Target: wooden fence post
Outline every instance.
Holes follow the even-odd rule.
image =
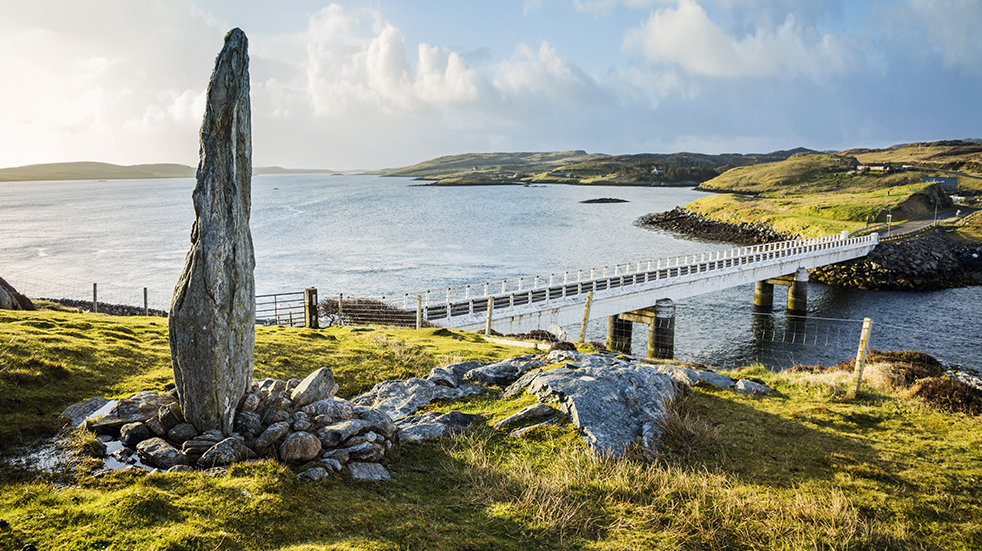
[[[492,322],[493,304],[494,300],[493,297],[488,297],[487,308],[487,313],[485,329],[485,336],[487,337],[491,336],[492,327]]]
[[[338,299],[338,326],[343,326],[343,294],[339,292]]]
[[[319,319],[317,309],[317,292],[316,288],[312,287],[304,290],[304,313],[305,317],[304,322],[305,327],[312,329],[319,329]]]
[[[418,330],[422,328],[422,323],[423,319],[422,312],[422,299],[421,295],[417,295],[416,300],[417,304],[416,308],[416,329]]]
[[[143,290],[144,300],[144,316],[149,316],[148,299],[148,288],[144,286]]]
[[[98,313],[97,290],[97,283],[93,283],[93,290],[92,309],[93,313]]]
[[[864,320],[859,347],[857,354],[855,367],[856,379],[856,386],[853,392],[850,393],[850,397],[854,397],[859,393],[868,346],[872,322],[871,318],[864,318]]]
[[[579,341],[580,343],[584,343],[585,341],[586,334],[590,311],[591,309],[593,297],[593,291],[589,291],[587,294],[587,298],[585,306],[583,319]]]

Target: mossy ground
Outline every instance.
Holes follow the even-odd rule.
[[[270,462],[237,465],[221,478],[199,473],[150,475],[122,471],[96,480],[82,472],[41,479],[7,472],[0,479],[0,517],[10,525],[0,531],[0,549],[20,549],[28,543],[47,549],[978,549],[982,544],[982,421],[928,406],[899,387],[869,383],[855,399],[848,396],[849,372],[773,373],[759,366],[743,369],[738,376],[760,380],[778,389],[774,395],[755,397],[709,388],[695,388],[672,412],[660,452],[634,451],[619,461],[594,457],[569,426],[548,427],[515,439],[489,425],[533,401],[525,394],[508,400],[480,397],[434,407],[486,413],[489,423],[450,440],[394,447],[384,459],[393,479],[385,483],[355,482],[343,474],[320,484],[300,482],[289,467]],[[96,395],[119,396],[157,387],[170,379],[165,326],[151,318],[117,318],[88,314],[1,312],[0,389],[4,398],[0,413],[4,441],[23,439],[55,424],[52,417],[66,405]],[[294,377],[325,365],[334,369],[344,397],[361,391],[375,380],[421,374],[435,364],[466,359],[494,359],[526,353],[485,343],[479,337],[436,330],[353,333],[340,330],[260,329],[257,333],[257,376]]]

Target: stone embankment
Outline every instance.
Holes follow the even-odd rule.
[[[982,246],[966,247],[956,244],[939,231],[924,237],[907,241],[881,243],[866,257],[813,270],[809,279],[830,285],[872,290],[923,291],[978,285],[982,282],[982,261]]]
[[[654,214],[645,215],[634,223],[640,227],[660,229],[675,232],[705,240],[711,241],[732,243],[740,245],[750,245],[794,239],[796,236],[781,234],[765,224],[755,223],[748,223],[732,224],[715,221],[680,207],[676,207],[670,211]]]

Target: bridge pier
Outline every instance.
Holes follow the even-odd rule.
[[[670,299],[661,299],[656,302],[653,323],[649,325],[647,354],[647,358],[674,359],[675,310],[675,303]]]
[[[803,313],[807,311],[807,291],[809,275],[807,269],[803,268],[799,268],[796,272],[793,280],[790,286],[788,294],[788,303],[787,307],[789,311]]]
[[[773,307],[774,284],[769,281],[758,281],[756,284],[754,298],[754,306],[759,309],[768,310],[772,309]]]
[[[632,321],[622,318],[620,314],[608,317],[607,332],[607,341],[606,345],[609,350],[613,352],[627,354],[631,354],[632,334]]]

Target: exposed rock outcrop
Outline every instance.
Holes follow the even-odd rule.
[[[169,324],[173,368],[181,405],[187,420],[200,430],[218,429],[227,435],[232,433],[236,406],[252,379],[255,332],[255,312],[254,255],[249,223],[251,204],[251,119],[248,44],[245,33],[234,28],[227,36],[208,87],[206,109],[200,132],[200,157],[193,200],[196,215],[191,234],[191,247],[172,299]]]
[[[4,279],[0,278],[0,309],[13,310],[27,310],[31,311],[36,309],[34,305],[29,298],[18,292],[9,284]]]
[[[939,231],[924,237],[908,241],[880,243],[865,257],[850,261],[818,268],[810,272],[810,279],[830,285],[863,289],[905,291],[926,291],[980,284],[979,278],[971,273],[977,258],[971,256],[974,252],[964,250]]]
[[[733,243],[740,245],[748,245],[784,241],[793,239],[797,236],[781,234],[765,224],[749,223],[732,224],[715,221],[681,207],[677,207],[669,211],[646,215],[637,220],[634,224],[644,228],[665,230],[710,241]]]

